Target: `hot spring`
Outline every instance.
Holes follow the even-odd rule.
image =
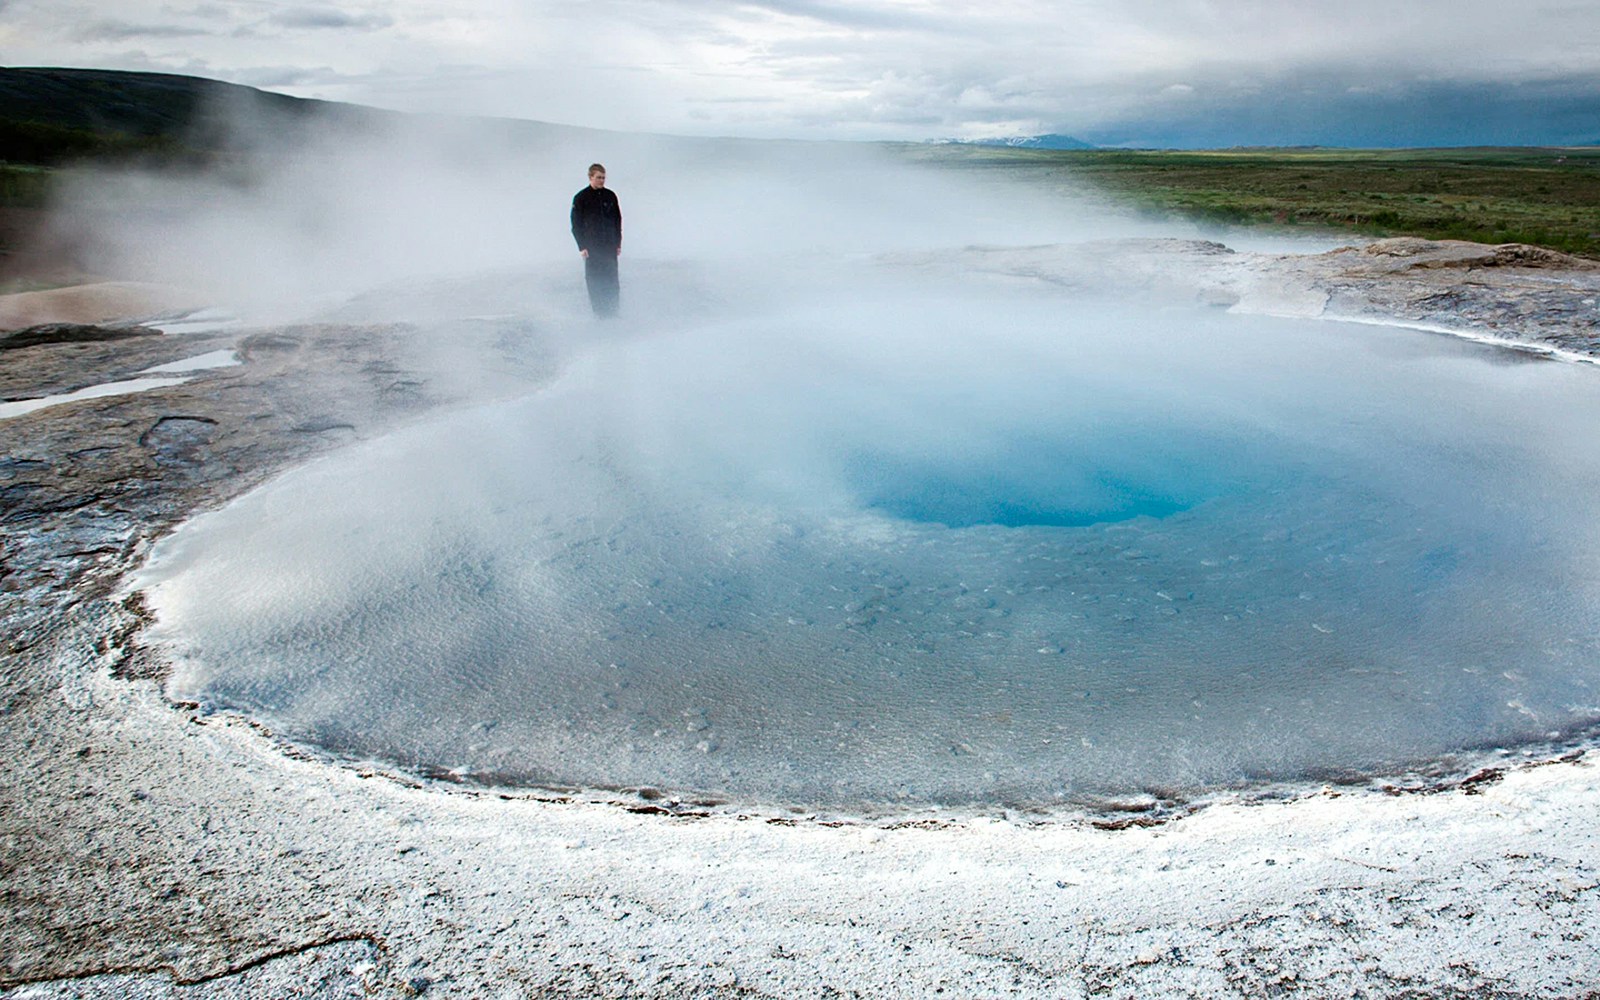
[[[1494,348],[1398,329],[1090,305],[1058,298],[974,294],[787,310],[671,332],[611,330],[541,393],[442,417],[325,457],[188,524],[159,546],[144,579],[176,662],[171,695],[259,717],[284,734],[348,755],[491,782],[618,789],[647,787],[809,807],[1073,801],[1133,791],[1185,795],[1258,782],[1367,775],[1428,762],[1459,751],[1570,737],[1600,721],[1600,450],[1600,372],[1587,365],[1529,362]]]

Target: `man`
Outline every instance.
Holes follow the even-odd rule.
[[[605,187],[606,173],[603,165],[596,163],[588,168],[588,186],[579,191],[573,199],[571,213],[571,230],[585,263],[586,283],[593,310],[597,316],[610,316],[616,314],[619,299],[618,260],[621,251],[622,229],[620,209],[616,195]]]

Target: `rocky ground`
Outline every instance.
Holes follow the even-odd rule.
[[[194,373],[188,383],[0,418],[0,988],[6,997],[783,996],[805,995],[1600,997],[1600,779],[1584,747],[1508,756],[1499,766],[1450,781],[1376,781],[1371,788],[1305,791],[1267,802],[1218,801],[1181,819],[1147,826],[1137,811],[1098,822],[997,814],[871,825],[739,812],[704,815],[671,802],[611,802],[596,798],[472,791],[334,763],[283,743],[248,721],[171,705],[160,696],[164,663],[141,643],[141,603],[118,586],[151,544],[188,515],[226,501],[291,465],[445,408],[537,389],[561,369],[557,332],[533,320],[457,325],[448,330],[453,358],[447,377],[437,363],[438,328],[413,323],[328,323],[163,335],[150,325],[39,328],[0,336],[0,399],[36,398],[219,349],[234,350],[242,364]],[[1028,248],[967,248],[879,262],[956,270],[1255,311],[1424,324],[1589,360],[1600,355],[1600,265],[1527,249],[1395,240],[1328,254],[1273,257],[1184,240]]]
[[[1190,240],[1126,240],[1058,247],[979,247],[895,255],[902,264],[1033,279],[1082,291],[1122,290],[1179,301],[1199,301],[1244,312],[1311,318],[1335,318],[1436,327],[1474,337],[1590,358],[1600,354],[1600,263],[1536,247],[1396,238],[1312,255],[1238,253],[1219,243]]]

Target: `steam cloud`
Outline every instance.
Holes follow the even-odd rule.
[[[576,275],[576,255],[567,231],[567,209],[590,161],[606,162],[625,215],[625,261],[693,263],[719,275],[734,268],[741,288],[784,284],[798,256],[833,257],[909,247],[1046,243],[1130,231],[1130,224],[1065,192],[917,166],[879,146],[853,144],[690,139],[610,133],[518,122],[330,111],[318,116],[298,116],[241,103],[206,113],[206,143],[229,151],[210,169],[93,171],[79,176],[62,197],[56,228],[82,250],[90,270],[190,288],[212,303],[279,320],[303,317],[349,297],[389,285],[488,273]]]
[[[232,175],[98,178],[107,265],[186,285],[264,315],[470,315],[507,301],[581,343],[555,386],[512,403],[461,411],[328,457],[194,522],[161,547],[149,577],[154,605],[185,662],[172,681],[180,696],[265,714],[276,728],[347,752],[499,780],[673,788],[811,803],[1049,801],[1141,788],[1170,792],[1404,764],[1485,741],[1538,739],[1595,722],[1592,544],[1555,524],[1592,524],[1600,468],[1582,444],[1600,432],[1600,410],[1561,366],[1521,375],[1485,363],[1485,349],[1406,334],[1091,303],[1037,283],[991,284],[873,263],[875,252],[982,243],[1041,244],[1134,230],[1036,186],[915,168],[878,148],[693,141],[394,119],[376,128],[314,128],[289,147],[257,127]],[[625,212],[624,320],[591,322],[565,213],[589,161],[605,161]],[[1562,399],[1560,420],[1525,399]],[[1528,595],[1562,593],[1560,608]]]

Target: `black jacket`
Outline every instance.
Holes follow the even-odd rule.
[[[622,223],[619,204],[616,195],[608,189],[586,186],[574,196],[571,213],[571,230],[580,250],[597,251],[616,251],[622,243]]]

